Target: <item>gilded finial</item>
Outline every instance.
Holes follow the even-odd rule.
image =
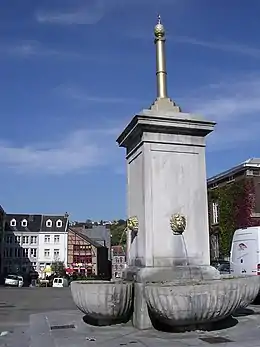
[[[164,27],[161,22],[161,17],[159,14],[157,17],[157,23],[154,29],[154,33],[156,38],[161,38],[165,36],[165,31]]]

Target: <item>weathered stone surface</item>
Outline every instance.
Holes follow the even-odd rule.
[[[73,299],[76,305],[86,316],[86,321],[95,325],[108,325],[121,322],[127,322],[131,317],[133,304],[132,300],[133,288],[133,284],[129,282],[117,281],[113,282],[107,281],[76,281],[71,283],[71,291]]]
[[[179,282],[167,283],[150,283],[145,285],[145,296],[148,307],[153,317],[162,323],[173,326],[184,326],[202,324],[209,322],[218,321],[230,315],[239,307],[247,305],[258,291],[260,286],[259,281],[252,277],[257,276],[249,276],[251,277],[233,278],[198,282],[192,281],[184,283]]]
[[[240,307],[242,308],[246,307],[254,301],[259,293],[260,289],[260,276],[241,276],[240,281],[240,289],[241,300]],[[222,279],[233,278],[235,277],[231,275],[221,275]]]

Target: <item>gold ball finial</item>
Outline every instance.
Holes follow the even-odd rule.
[[[157,23],[154,29],[154,34],[156,38],[161,38],[165,36],[165,31],[164,27],[161,23],[161,17],[159,14],[157,18]]]

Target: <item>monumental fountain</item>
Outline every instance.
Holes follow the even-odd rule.
[[[126,322],[131,319],[134,326],[139,329],[147,329],[158,323],[174,327],[183,327],[188,329],[224,319],[241,306],[247,306],[257,296],[260,286],[260,276],[253,276],[236,278],[229,276],[222,277],[216,269],[210,266],[209,234],[205,158],[205,137],[214,130],[215,123],[194,115],[182,112],[180,107],[167,96],[167,78],[165,52],[165,30],[158,16],[158,22],[154,29],[156,53],[157,98],[150,108],[136,114],[117,139],[119,146],[126,148],[128,195],[127,245],[127,267],[121,280],[115,281],[94,281],[72,282],[71,289],[75,304],[85,315],[86,321],[91,324],[104,325]]]

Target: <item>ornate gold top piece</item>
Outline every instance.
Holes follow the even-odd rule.
[[[174,234],[178,234],[180,235],[185,231],[186,225],[186,220],[185,216],[182,215],[178,213],[171,216],[170,221],[170,225],[171,229]]]
[[[154,29],[154,34],[156,38],[161,38],[165,36],[165,31],[164,27],[161,22],[161,17],[159,14],[158,16],[157,19],[158,17],[157,23]]]

